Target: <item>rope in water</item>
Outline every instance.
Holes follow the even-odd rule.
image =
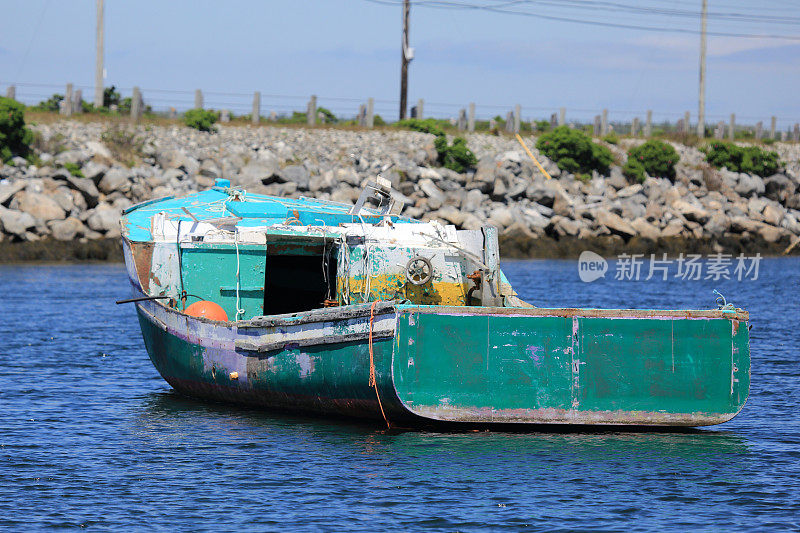
[[[374,313],[375,307],[378,302],[377,301],[372,303],[370,310],[369,339],[370,372],[369,377],[369,386],[374,387],[381,414],[387,425],[387,428],[391,428],[390,424],[383,409],[376,381],[376,373],[374,361],[373,342],[373,335]]]

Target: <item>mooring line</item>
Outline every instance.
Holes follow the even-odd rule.
[[[370,311],[369,347],[370,365],[369,385],[374,387],[380,410],[384,420],[385,420],[388,429],[392,429],[383,409],[376,381],[376,374],[374,361],[373,340],[374,310],[378,302],[374,301],[371,306]]]

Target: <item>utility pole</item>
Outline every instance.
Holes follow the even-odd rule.
[[[702,139],[705,135],[705,127],[704,123],[705,117],[705,89],[706,67],[706,53],[707,41],[706,37],[707,15],[707,0],[702,0],[701,36],[700,47],[700,61],[699,84],[699,101],[698,118],[697,135]]]
[[[98,108],[103,106],[104,86],[103,78],[104,62],[104,0],[96,0],[97,19],[96,38],[96,62],[95,83],[94,106]]]
[[[408,79],[408,65],[413,58],[414,54],[414,49],[409,47],[409,26],[410,0],[404,0],[403,7],[403,25],[402,44],[401,71],[400,104],[399,116],[400,120],[406,119]]]

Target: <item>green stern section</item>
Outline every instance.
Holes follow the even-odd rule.
[[[743,408],[749,391],[750,364],[747,322],[725,318],[650,317],[546,316],[548,310],[537,310],[540,316],[516,316],[509,308],[479,315],[421,308],[400,313],[398,328],[397,349],[393,365],[395,385],[399,400],[412,412],[426,418],[445,421],[598,424],[713,425],[730,419]]]

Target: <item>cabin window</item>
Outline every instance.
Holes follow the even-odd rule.
[[[265,274],[264,315],[292,313],[322,308],[326,299],[336,299],[336,254],[329,249],[324,254],[314,255],[289,255],[267,254]]]

